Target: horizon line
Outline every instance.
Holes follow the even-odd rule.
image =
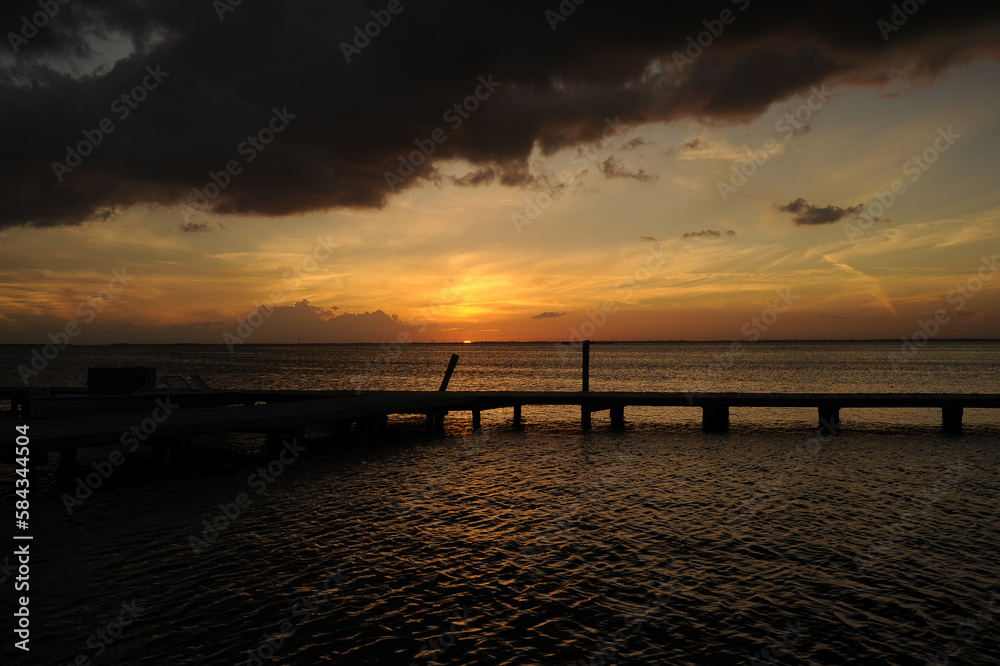
[[[242,343],[237,347],[354,345],[378,345],[395,344],[403,346],[416,345],[471,345],[494,344],[553,344],[580,345],[584,340],[563,340],[541,339],[535,340],[410,341],[403,343],[396,341],[306,342],[287,342]],[[793,338],[749,340],[720,338],[716,339],[694,339],[588,340],[592,344],[629,344],[702,343],[731,343],[738,342],[747,344],[803,342],[816,343],[870,342],[896,342],[910,339],[905,337],[895,338]],[[222,342],[112,342],[108,343],[67,344],[60,347],[160,346],[227,346]],[[992,338],[930,338],[926,342],[1000,342],[1000,337]],[[40,343],[0,343],[0,347],[36,347]],[[52,343],[42,341],[42,347]]]

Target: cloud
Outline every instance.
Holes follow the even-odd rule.
[[[461,185],[535,186],[527,168],[533,152],[550,155],[600,138],[609,118],[626,127],[691,120],[719,125],[743,123],[817,85],[887,89],[929,84],[948,69],[984,57],[999,59],[997,3],[968,4],[959,11],[947,3],[929,3],[887,42],[875,25],[888,16],[885,5],[860,1],[785,4],[773,11],[689,0],[626,10],[612,3],[582,5],[554,30],[536,1],[470,4],[446,0],[424,6],[410,3],[348,61],[343,48],[372,17],[368,3],[294,0],[284,3],[239,3],[219,19],[218,4],[195,0],[112,0],[60,5],[59,15],[17,50],[0,52],[0,126],[19,130],[5,135],[0,172],[0,227],[65,225],[107,220],[136,205],[175,207],[190,200],[195,189],[208,193],[203,209],[221,214],[279,216],[338,208],[382,208],[401,190],[440,180],[442,165],[461,161],[472,166]],[[735,12],[735,23],[705,52],[679,71],[672,60],[724,5]],[[0,24],[16,30],[29,4],[5,3],[0,10]],[[604,166],[607,177],[655,178],[612,162]],[[166,73],[154,89],[141,89],[149,66]],[[404,161],[417,164],[403,182],[388,182],[386,173],[402,173]],[[276,110],[290,119],[279,133],[267,129]],[[69,165],[57,180],[52,162]],[[225,167],[233,160],[240,172],[229,177]]]
[[[543,312],[530,318],[535,319],[548,319],[561,317],[566,315],[566,312]]]
[[[821,206],[811,205],[804,198],[799,198],[785,205],[775,205],[779,211],[793,213],[793,220],[796,225],[817,225],[834,223],[846,217],[854,216],[863,210],[864,206],[860,204],[845,209],[835,205]]]
[[[645,235],[640,235],[639,239],[644,242],[658,242],[658,239],[654,237]]]
[[[270,314],[266,315],[263,323],[247,341],[252,342],[289,342],[300,338],[305,342],[373,342],[397,339],[398,334],[405,330],[397,315],[390,315],[379,309],[373,312],[336,314],[340,307],[325,307],[312,304],[308,299],[303,299],[290,306],[278,306],[269,310]]]
[[[648,182],[656,180],[659,177],[655,174],[649,174],[641,167],[636,170],[630,170],[626,167],[615,157],[611,156],[598,166],[607,179],[618,178],[622,178],[633,179],[642,182]]]
[[[705,141],[699,137],[695,137],[690,140],[682,145],[685,150],[694,151],[700,150],[706,147]]]
[[[681,155],[693,152],[703,151],[709,146],[704,140],[699,137],[695,137],[684,143],[676,146],[674,146],[663,152],[664,155],[669,156],[674,156]]]
[[[879,306],[884,308],[893,315],[898,317],[898,314],[887,291],[882,285],[880,280],[876,277],[863,272],[849,265],[834,255],[823,255],[823,259],[847,274],[858,292],[867,292]],[[840,282],[846,288],[850,285],[847,281]]]
[[[642,137],[636,137],[622,145],[621,149],[625,151],[637,149],[643,146],[655,145],[654,142],[648,141]]]
[[[452,184],[462,187],[473,187],[492,184],[497,182],[505,186],[527,188],[542,189],[552,192],[560,189],[564,184],[558,183],[551,173],[533,173],[527,164],[509,162],[505,164],[492,164],[475,169],[460,177],[449,177]]]
[[[496,170],[492,168],[482,168],[470,172],[460,177],[452,177],[451,180],[453,184],[463,187],[473,187],[483,185],[490,185],[496,180],[497,174]]]
[[[397,341],[400,333],[407,331],[416,338],[419,327],[408,326],[396,315],[379,310],[345,314],[340,306],[316,306],[305,298],[293,304],[272,307],[260,306],[259,311],[263,316],[261,326],[252,328],[252,334],[245,338],[245,343],[293,343],[297,341],[323,343],[384,342]],[[239,335],[239,323],[254,313],[252,306],[239,318],[226,321],[214,320],[164,324],[115,319],[113,309],[106,310],[102,317],[81,328],[80,336],[75,341],[85,344],[106,344],[120,342],[154,344],[167,340],[183,343],[218,344],[223,341],[224,334]],[[14,313],[3,334],[12,342],[33,344],[45,337],[37,331],[61,330],[67,321],[49,313],[22,312]]]
[[[712,230],[704,230],[692,232],[687,232],[682,235],[682,238],[686,239],[704,237],[720,237],[723,233],[716,230]],[[724,233],[727,237],[731,237],[735,236],[737,232],[734,230],[728,230]]]
[[[662,155],[682,160],[715,161],[729,162],[737,164],[753,160],[755,155],[754,151],[759,150],[759,146],[752,147],[744,144],[736,145],[721,139],[714,139],[710,142],[699,137],[695,137],[685,142],[672,147],[665,151],[661,151]],[[783,154],[787,142],[777,142],[768,152],[773,156]]]
[[[187,233],[210,232],[211,230],[210,226],[206,223],[189,222],[180,224],[179,227],[180,231]]]

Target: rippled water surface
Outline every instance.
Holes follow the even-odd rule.
[[[394,419],[386,437],[372,442],[315,431],[281,456],[254,437],[200,438],[188,463],[167,470],[154,466],[146,449],[137,450],[90,496],[71,505],[52,485],[54,464],[40,470],[32,499],[32,649],[29,664],[71,664],[81,653],[93,663],[306,664],[625,664],[921,664],[932,663],[997,664],[1000,653],[1000,480],[997,476],[999,415],[971,409],[963,437],[944,436],[934,410],[844,410],[845,432],[835,438],[815,436],[815,410],[734,410],[731,433],[702,434],[697,410],[628,410],[628,430],[609,433],[599,417],[590,433],[579,432],[577,412],[525,408],[526,429],[511,430],[509,409],[485,414],[482,433],[470,432],[466,414],[452,415],[446,436],[426,435],[418,420]],[[751,345],[727,363],[727,345],[594,345],[592,371],[594,390],[956,391],[995,393],[1000,346],[981,343],[945,343],[924,349],[896,373],[884,362],[894,343]],[[451,387],[575,389],[579,381],[579,350],[569,349],[564,363],[553,345],[403,347],[389,364],[379,358],[396,352],[373,347],[246,348],[231,356],[222,348],[132,347],[135,362],[156,365],[161,373],[195,370],[217,386],[279,388],[348,387],[367,371],[374,388],[435,388],[453,349],[463,356]],[[80,348],[51,371],[49,383],[80,384],[79,369],[111,360],[109,348]],[[132,601],[138,617],[120,630],[114,623]],[[3,465],[0,476],[10,507],[14,475]],[[80,456],[84,475],[103,455],[92,449]],[[3,359],[24,354],[24,348],[0,348]],[[109,629],[119,635],[102,650]]]

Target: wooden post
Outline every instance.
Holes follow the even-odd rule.
[[[454,370],[459,360],[459,355],[452,353],[446,372],[439,389],[442,392],[446,390]]]
[[[481,430],[481,410],[472,410],[472,426],[473,430]]]
[[[448,411],[439,410],[427,415],[427,425],[436,433],[444,433],[444,421]],[[459,356],[453,353],[450,358],[449,363],[439,389],[439,393],[446,391],[452,375],[459,360]]]
[[[590,344],[590,340],[584,340],[582,350],[582,392],[589,392],[589,380]]]
[[[611,426],[614,430],[625,430],[624,409],[624,405],[620,406],[615,406],[610,408]]]
[[[514,405],[514,428],[521,428],[523,425],[522,416],[521,405]]]
[[[591,430],[591,411],[589,406],[585,405],[581,405],[581,423],[583,431],[587,431]]]
[[[961,406],[949,406],[942,408],[942,423],[944,431],[954,434],[961,434],[963,429],[963,416],[964,408]]]
[[[724,404],[722,405],[705,405],[702,407],[703,411],[703,431],[708,432],[725,432],[729,430],[729,406]]]
[[[840,419],[839,414],[840,408],[835,406],[819,406],[819,429],[821,434],[830,435],[835,435],[839,433],[840,429]]]
[[[447,411],[439,410],[434,413],[434,431],[437,433],[443,433],[445,429],[444,424]]]

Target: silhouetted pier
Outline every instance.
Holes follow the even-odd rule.
[[[582,343],[582,391],[446,391],[459,357],[453,353],[439,391],[228,391],[210,390],[141,392],[117,395],[85,395],[82,389],[52,389],[34,395],[25,387],[0,387],[0,400],[10,400],[10,415],[30,425],[31,465],[46,464],[48,453],[60,451],[59,476],[65,480],[76,473],[77,449],[87,447],[118,447],[140,443],[151,445],[155,457],[182,458],[193,436],[217,433],[263,433],[272,445],[287,437],[303,436],[307,428],[332,425],[342,432],[374,433],[384,429],[392,415],[424,415],[429,429],[443,433],[448,413],[470,412],[472,429],[480,429],[482,411],[513,409],[513,427],[523,427],[523,408],[538,406],[578,406],[582,428],[592,429],[592,413],[608,411],[611,429],[624,430],[626,410],[631,407],[689,407],[701,409],[704,432],[724,432],[729,429],[731,408],[816,408],[820,432],[834,436],[840,429],[840,410],[854,408],[940,408],[945,432],[961,433],[965,408],[1000,408],[1000,394],[836,393],[775,393],[595,392],[589,390],[589,340]],[[148,374],[151,369],[95,370],[93,379],[117,373],[129,380],[140,370]],[[38,401],[34,411],[67,418],[32,418],[32,400]],[[4,462],[12,460],[10,446]]]
[[[426,391],[420,392],[280,391],[238,391],[213,393],[199,398],[214,406],[197,406],[190,403],[199,399],[198,394],[186,394],[186,406],[175,411],[142,436],[142,442],[181,445],[195,435],[215,433],[265,433],[273,437],[302,434],[307,427],[329,424],[370,432],[382,429],[391,415],[424,415],[431,430],[443,431],[448,413],[469,412],[473,429],[480,428],[482,411],[513,408],[513,427],[523,426],[523,407],[565,405],[580,407],[582,428],[591,428],[591,413],[608,411],[611,429],[623,429],[628,407],[689,407],[702,409],[702,428],[708,432],[726,432],[730,426],[730,409],[752,407],[816,408],[820,430],[833,435],[840,429],[840,410],[854,408],[925,408],[941,410],[943,429],[960,433],[965,408],[1000,409],[1000,394],[769,393],[594,392],[590,391]],[[77,418],[29,419],[32,455],[60,451],[68,458],[75,458],[76,448],[120,444],[127,431],[149,419],[150,412],[101,413]]]
[[[303,436],[308,428],[333,426],[339,431],[370,435],[386,428],[390,415],[423,415],[429,429],[443,433],[448,413],[470,412],[472,429],[480,429],[483,411],[513,409],[512,427],[523,428],[523,408],[539,406],[577,406],[582,430],[592,429],[592,413],[608,411],[611,429],[625,430],[628,407],[688,407],[701,409],[703,431],[727,432],[732,408],[816,408],[820,433],[835,435],[841,430],[840,411],[853,408],[925,408],[941,410],[942,428],[948,433],[961,433],[965,408],[1000,409],[1000,394],[886,393],[600,392],[589,391],[589,340],[582,343],[582,391],[447,391],[459,357],[453,353],[439,391],[316,391],[288,390],[226,391],[221,390],[140,392],[118,395],[85,395],[82,389],[51,389],[36,396],[26,387],[0,387],[0,401],[10,400],[10,416],[30,425],[31,466],[46,464],[48,453],[60,451],[59,475],[64,481],[76,474],[77,449],[89,447],[119,447],[139,443],[151,445],[155,457],[183,458],[193,436],[217,433],[263,433],[272,445],[287,437]],[[70,418],[32,418],[32,397],[52,415],[67,414]],[[11,462],[13,447],[8,447],[0,462]],[[127,375],[132,371],[111,370]]]

